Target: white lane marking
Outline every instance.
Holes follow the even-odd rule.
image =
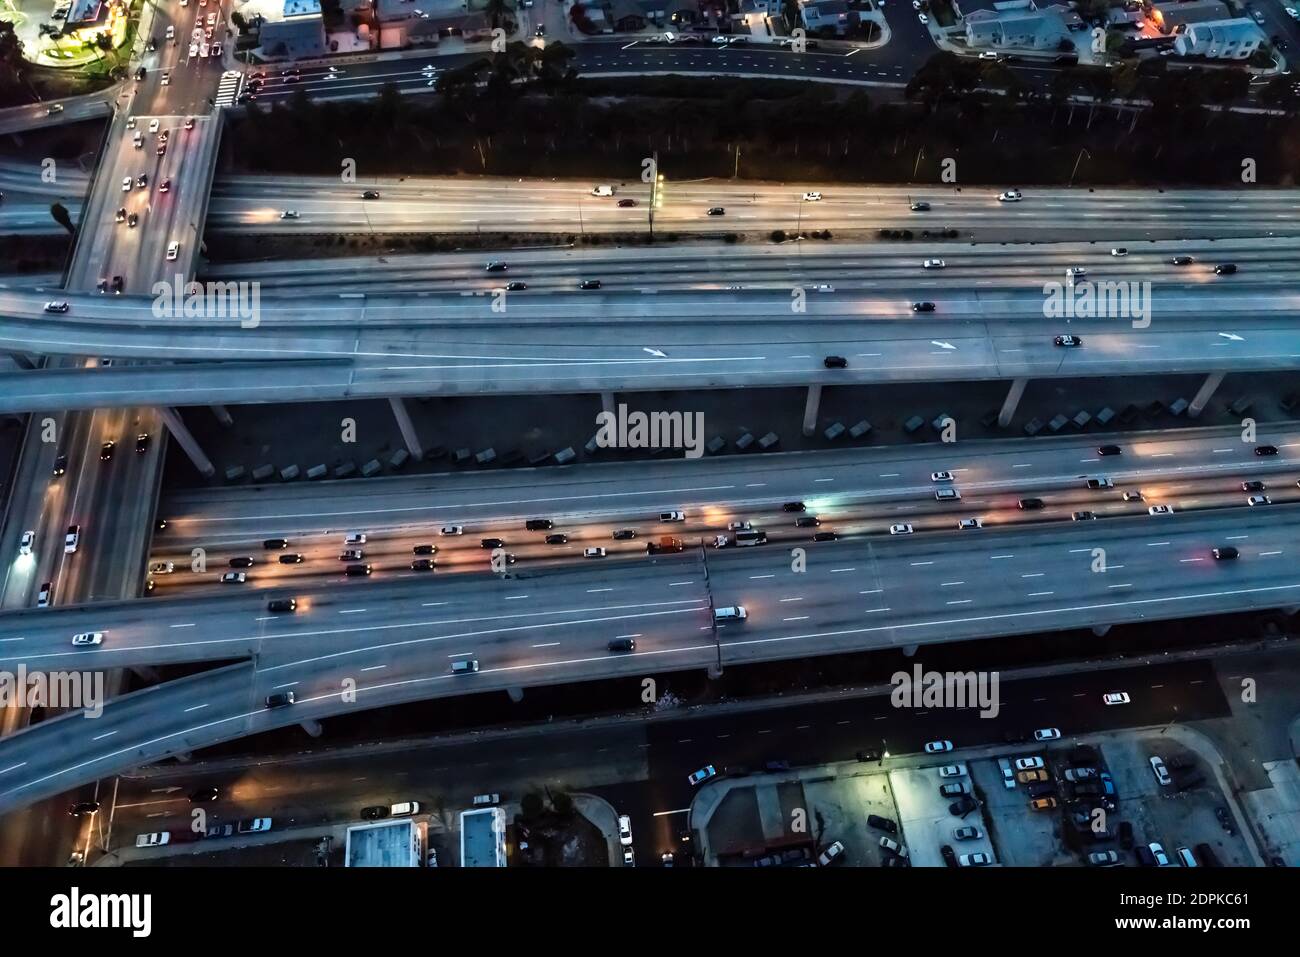
[[[1035,597],[1050,596],[1054,594],[1054,591],[1043,591],[1041,592],[1028,593],[1026,597]]]
[[[1015,556],[1011,554],[1003,554],[1001,555],[994,555],[990,556],[990,560],[1009,559]]]
[[[867,609],[865,613],[869,614],[874,613],[887,612],[892,609],[888,607],[883,607],[881,608],[871,609]]]
[[[351,614],[363,613],[368,609],[363,608],[359,609],[351,609],[339,610],[338,614],[342,615]]]
[[[884,589],[873,589],[869,590],[860,591],[859,594],[865,595],[870,594],[877,594],[881,593]]]
[[[778,600],[782,603],[801,601],[805,599],[802,597],[791,597],[789,598],[785,598]]]
[[[964,585],[966,583],[963,581],[954,581],[950,582],[945,582],[941,583],[940,587],[944,587]]]
[[[681,582],[675,582],[669,583],[669,587],[686,586],[694,584],[694,581],[683,581]]]
[[[118,734],[117,730],[113,730],[96,736],[91,740],[96,741]]]
[[[768,579],[776,577],[774,574],[765,574],[763,575],[756,575],[750,576],[750,580]]]
[[[168,626],[171,628],[190,628],[195,627],[195,623],[178,623]]]
[[[946,604],[951,605],[956,605],[972,603],[973,599],[962,599],[960,600],[951,600],[946,602]]]
[[[594,593],[609,592],[613,590],[612,587],[607,587],[603,588],[588,589],[587,592],[588,594]]]
[[[543,648],[559,646],[560,642],[549,642],[547,643],[542,643],[534,644],[530,647],[535,648]]]
[[[797,616],[795,617],[790,617],[782,619],[785,622],[798,621],[807,620],[808,616]]]
[[[265,616],[254,619],[256,621],[268,621],[277,620],[279,616]]]
[[[205,703],[203,704],[184,709],[184,713],[188,713],[199,710],[209,707],[209,704]]]
[[[384,669],[389,666],[385,664],[381,664],[379,665],[364,667],[360,669],[361,672],[365,672],[379,670]]]
[[[1150,542],[1146,543],[1147,547],[1158,546],[1166,546],[1171,544],[1170,541],[1160,541],[1156,542]]]
[[[912,567],[925,566],[932,565],[936,562],[932,561],[926,561],[912,562],[910,563]]]
[[[1206,559],[1198,557],[1196,558],[1191,558],[1181,559],[1179,563],[1185,563],[1200,562]]]
[[[421,607],[434,607],[441,606],[447,604],[447,602],[430,602],[428,603],[423,603]]]
[[[1281,550],[1276,551],[1259,552],[1260,557],[1265,557],[1278,555],[1282,554]]]
[[[1031,578],[1044,577],[1045,573],[1040,572],[1038,573],[1024,573],[1020,576],[1023,578]]]
[[[519,600],[526,599],[530,596],[526,594],[524,595],[505,596],[504,600]]]
[[[27,762],[20,762],[22,763],[15,764],[0,770],[0,775],[16,769],[26,766]]]
[[[855,571],[855,567],[847,567],[843,568],[830,569],[830,573],[835,573],[850,572]]]
[[[1115,584],[1106,586],[1111,589],[1126,588],[1132,587],[1132,583],[1124,583],[1120,584]]]

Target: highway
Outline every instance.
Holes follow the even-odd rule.
[[[1259,440],[1279,447],[1278,456],[1256,456],[1235,427],[1136,433],[1119,437],[1121,455],[1099,457],[1097,447],[1112,438],[1079,436],[709,458],[587,464],[564,469],[519,469],[483,474],[453,473],[311,484],[207,488],[166,493],[158,509],[168,526],[154,535],[149,562],[171,563],[174,571],[154,575],[153,598],[231,590],[217,580],[233,558],[253,558],[245,588],[283,590],[339,581],[344,534],[358,530],[368,535],[363,554],[378,578],[420,579],[431,573],[410,570],[415,545],[436,545],[436,574],[487,571],[490,562],[479,540],[499,537],[522,568],[584,561],[584,548],[605,547],[604,563],[646,561],[646,542],[671,534],[693,544],[729,534],[728,523],[749,520],[777,546],[807,545],[815,532],[833,531],[843,539],[887,535],[890,524],[911,523],[918,533],[956,531],[959,518],[978,518],[985,528],[1068,521],[1076,511],[1090,511],[1100,520],[1143,517],[1151,505],[1166,504],[1182,512],[1248,507],[1242,481],[1263,481],[1274,504],[1300,502],[1300,428],[1269,429]],[[529,518],[548,518],[569,542],[545,545],[546,532],[523,529]],[[261,544],[268,538],[287,538],[286,554],[303,556],[302,564],[285,565]],[[933,491],[950,484],[962,493],[960,502],[937,502]],[[1016,501],[1031,496],[1044,499],[1042,510],[1022,512]],[[666,510],[684,510],[685,522],[662,524],[656,517]],[[1110,477],[1113,489],[1087,489],[1085,478]],[[802,516],[782,511],[782,503],[798,501],[807,507]],[[795,518],[816,516],[821,526],[795,527]],[[952,472],[953,483],[932,482],[934,471]],[[616,528],[637,532],[632,540],[613,540]],[[203,549],[204,569],[193,570],[194,549]],[[462,535],[439,535],[445,525],[461,525]],[[1141,490],[1141,501],[1125,501],[1122,493]]]
[[[789,550],[770,547],[662,557],[642,565],[582,566],[503,578],[472,576],[308,591],[297,614],[271,616],[246,593],[230,597],[217,612],[183,600],[152,605],[148,626],[116,625],[114,614],[139,614],[117,607],[56,611],[45,626],[30,612],[0,616],[0,635],[8,637],[0,664],[68,668],[112,667],[143,659],[218,658],[252,640],[259,646],[254,660],[114,699],[93,722],[75,714],[41,723],[0,742],[0,810],[6,810],[141,763],[262,730],[335,714],[424,698],[691,668],[987,637],[1249,610],[1293,604],[1300,589],[1294,554],[1296,508],[1281,506],[1270,510],[1118,520],[1104,523],[820,544],[809,547],[805,571],[795,572]],[[104,645],[76,650],[65,642],[70,629],[105,627]],[[745,604],[749,619],[713,628],[708,608]],[[297,704],[267,710],[264,695],[292,689]],[[480,662],[476,675],[452,675],[450,661],[469,656]],[[1213,561],[1208,549],[1229,543],[1240,549],[1238,561]],[[634,654],[609,653],[606,641],[634,636]],[[1098,547],[1105,549],[1105,572],[1095,572]]]

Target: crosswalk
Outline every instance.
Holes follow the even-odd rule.
[[[218,107],[226,107],[234,105],[243,81],[243,73],[239,71],[226,71],[222,74],[214,104]]]

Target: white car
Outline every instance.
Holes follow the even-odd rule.
[[[702,768],[688,775],[688,785],[695,786],[716,775],[716,769],[711,765]]]
[[[294,210],[284,210],[280,212],[280,220],[293,219],[299,219],[300,215],[298,211]]]
[[[168,25],[165,31],[165,39],[174,39],[175,35],[175,29],[174,25]]]
[[[1248,506],[1258,506],[1271,504],[1271,499],[1265,495],[1253,495],[1248,497]]]
[[[19,555],[32,555],[35,538],[35,531],[29,530],[23,533],[20,539],[19,548]]]
[[[1172,778],[1165,764],[1159,756],[1150,756],[1149,761],[1153,773],[1156,779],[1161,786],[1169,786],[1172,782]]]
[[[1128,704],[1131,700],[1127,692],[1117,691],[1119,692],[1111,692],[1103,694],[1103,702],[1106,706]]]
[[[154,833],[137,835],[135,846],[138,848],[142,848],[166,845],[170,839],[170,832],[156,832]]]
[[[889,527],[889,535],[895,535],[910,534],[914,531],[913,526],[909,523],[902,523],[900,524],[894,524]]]
[[[938,740],[929,742],[924,745],[924,751],[928,754],[943,753],[953,750],[953,743],[948,740]]]
[[[845,849],[843,843],[839,841],[835,841],[819,856],[818,861],[819,866],[826,867],[842,855]]]
[[[951,765],[944,766],[939,769],[939,776],[942,778],[948,778],[963,777],[967,775],[967,767],[963,764],[960,763]]]
[[[607,553],[605,547],[589,547],[584,550],[583,554],[584,558],[601,558],[605,557]]]
[[[978,529],[982,528],[982,523],[981,519],[973,517],[960,519],[958,525],[959,530],[965,530]]]
[[[164,72],[161,74],[160,85],[164,86],[168,86],[170,83],[170,75],[168,72]]]
[[[753,529],[752,522],[748,521],[738,521],[728,523],[728,531],[750,531]]]
[[[954,828],[953,833],[954,840],[977,840],[983,838],[983,833],[980,828],[973,825],[965,825]]]
[[[926,259],[923,263],[923,269],[941,269],[946,268],[946,262],[942,259]]]
[[[673,511],[660,512],[659,521],[665,523],[678,522],[683,522],[685,519],[684,512],[675,510]]]
[[[722,35],[716,35],[711,40],[712,43],[719,46],[729,44],[729,37]]]
[[[1296,7],[1290,6],[1285,6],[1284,9],[1287,14],[1294,19],[1300,19],[1300,11],[1298,11]]]
[[[1168,515],[1173,513],[1173,506],[1164,504],[1150,506],[1148,509],[1148,513],[1153,516],[1158,515]]]
[[[189,46],[188,51],[190,57],[193,58],[197,57],[198,53],[198,47],[197,43],[192,42]]]
[[[126,192],[132,190],[133,181],[131,176],[127,176],[123,178],[122,185],[122,191]]]
[[[1123,257],[1128,255],[1128,250],[1123,247],[1117,247],[1110,250],[1110,255],[1113,257]]]
[[[205,21],[207,26],[214,26],[217,20],[217,16],[216,12],[210,12],[207,16]]]
[[[458,536],[463,534],[463,526],[459,525],[448,525],[440,528],[439,534],[443,536]]]
[[[1018,202],[1022,199],[1022,195],[1020,191],[1016,189],[1001,192],[998,197],[999,202]]]
[[[343,541],[344,546],[360,546],[365,545],[367,541],[367,537],[365,533],[358,532],[354,532],[347,535]]]
[[[813,202],[820,201],[823,197],[822,192],[805,192],[803,195],[803,200],[807,202]]]
[[[158,132],[160,127],[160,120],[156,118],[151,120],[148,126],[148,132],[152,134]]]
[[[1123,500],[1127,502],[1131,501],[1144,502],[1144,496],[1142,490],[1133,490],[1123,492]]]
[[[879,839],[879,845],[881,848],[891,852],[899,857],[906,858],[908,855],[908,849],[902,845],[887,836],[881,836]]]
[[[246,582],[246,572],[232,571],[222,575],[220,579],[221,583],[232,583],[241,584]]]
[[[1060,730],[1055,728],[1047,728],[1036,730],[1033,734],[1034,740],[1040,742],[1060,739],[1061,735]]]
[[[813,287],[814,291],[827,293],[835,291],[835,287],[831,284],[827,283],[820,283]]]
[[[1172,866],[1162,846],[1158,843],[1153,842],[1147,845],[1148,849],[1154,858],[1157,866],[1162,867]]]
[[[945,471],[936,471],[931,473],[931,478],[932,482],[949,482],[954,481],[954,475],[949,471],[943,470]]]
[[[633,844],[633,839],[631,829],[630,816],[623,815],[618,818],[619,838],[622,845],[629,848]]]
[[[173,241],[168,245],[165,257],[167,261],[175,261],[178,257],[179,249],[180,247],[178,242]]]
[[[999,61],[1001,58],[998,53],[991,51],[987,51],[980,53],[978,59],[990,61]]]
[[[629,847],[624,849],[623,854],[623,858],[624,866],[633,867],[635,866],[635,858],[633,850]]]
[[[1044,768],[1045,763],[1042,757],[1035,756],[1017,759],[1014,763],[1015,769],[1018,771],[1031,770]]]
[[[977,852],[972,854],[961,855],[959,858],[959,865],[963,867],[980,866],[989,866],[993,864],[993,859],[989,854],[982,852]]]
[[[79,539],[80,529],[79,525],[74,525],[69,527],[65,536],[65,554],[71,554],[76,552],[79,544]]]
[[[43,584],[38,592],[37,601],[37,608],[43,608],[48,607],[51,603],[53,584],[48,582]]]
[[[919,22],[924,25],[929,23],[929,19],[927,14],[918,12],[918,18]]]
[[[75,647],[96,646],[102,644],[104,636],[103,632],[89,632],[75,634],[72,638],[72,645]]]
[[[1004,787],[1007,789],[1015,789],[1016,785],[1015,777],[1015,773],[1010,764],[1009,760],[1005,758],[999,758],[998,761],[1002,774]]]
[[[420,813],[420,804],[415,801],[394,803],[389,810],[392,817],[402,817],[414,815]]]

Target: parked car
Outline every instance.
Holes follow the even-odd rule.
[[[845,849],[843,843],[839,841],[835,841],[822,852],[818,859],[819,866],[826,867],[832,865],[834,862],[843,860],[842,856]]]

